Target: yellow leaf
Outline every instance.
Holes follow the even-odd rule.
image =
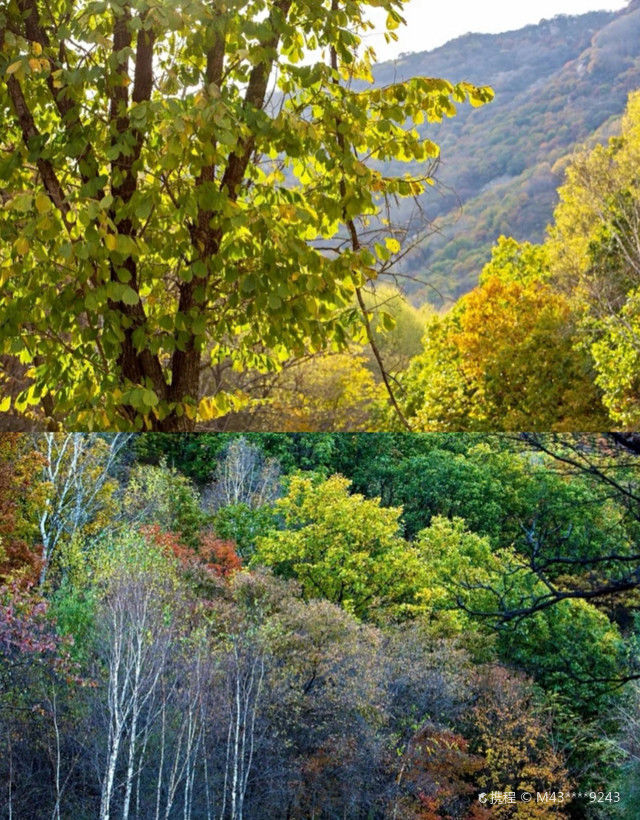
[[[399,28],[400,24],[400,18],[394,13],[388,14],[386,26],[388,31],[393,31]]]
[[[18,60],[10,65],[6,70],[6,74],[10,75],[14,74],[20,70],[22,66],[22,60]]]
[[[32,51],[34,55],[38,56],[42,54],[42,47],[40,43],[38,42],[32,42],[31,47]]]
[[[203,398],[200,402],[198,408],[198,416],[201,421],[209,421],[220,416],[220,413],[214,399],[209,397],[210,398]]]
[[[385,241],[386,246],[389,251],[394,254],[399,253],[401,249],[401,246],[397,239],[393,238],[386,238]]]
[[[9,411],[11,403],[11,399],[10,396],[6,396],[5,398],[0,401],[0,411],[1,413],[5,413]]]
[[[105,237],[105,245],[109,251],[115,251],[117,246],[117,239],[115,235],[111,234],[107,234]]]

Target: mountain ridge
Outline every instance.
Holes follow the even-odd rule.
[[[427,285],[410,289],[415,302],[428,300],[441,305],[449,303],[473,287],[498,235],[509,234],[520,240],[541,241],[557,200],[556,188],[561,184],[564,159],[583,144],[606,139],[615,129],[615,121],[623,112],[629,92],[640,86],[640,0],[617,12],[591,12],[578,16],[563,15],[502,34],[466,34],[432,51],[401,55],[396,61],[378,64],[374,70],[375,83],[384,84],[411,76],[442,76],[457,82],[464,80],[493,87],[497,96],[491,104],[475,111],[461,105],[456,117],[441,124],[424,125],[424,132],[441,145],[441,158],[437,174],[440,195],[426,194],[422,205],[436,232],[408,256],[403,271],[426,281]],[[411,203],[403,203],[395,214],[400,222],[409,218]],[[420,173],[418,165],[408,169]]]

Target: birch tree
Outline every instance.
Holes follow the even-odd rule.
[[[140,764],[140,745],[146,729],[145,721],[152,721],[156,712],[156,700],[175,636],[173,626],[179,607],[170,604],[174,590],[170,577],[162,577],[163,565],[149,566],[155,555],[143,561],[140,554],[146,547],[136,540],[128,539],[121,545],[135,556],[133,564],[129,558],[122,566],[110,567],[106,590],[99,612],[99,620],[103,634],[102,642],[103,660],[107,680],[105,712],[107,727],[105,762],[101,786],[100,820],[110,820],[119,766],[123,773],[122,819],[129,819],[136,771]]]
[[[42,478],[48,488],[46,499],[37,513],[37,521],[42,547],[39,583],[41,587],[45,584],[52,561],[61,544],[94,521],[99,514],[107,509],[114,487],[111,483],[113,469],[121,452],[128,442],[130,436],[122,434],[107,436],[73,433],[65,434],[47,433],[35,437],[35,445],[44,458]]]

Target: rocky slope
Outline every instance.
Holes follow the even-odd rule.
[[[441,144],[442,152],[438,172],[439,192],[429,191],[422,202],[427,217],[434,221],[440,232],[426,239],[405,264],[407,272],[428,282],[428,286],[413,285],[415,300],[450,301],[472,288],[496,238],[502,233],[533,241],[542,239],[546,225],[550,221],[566,157],[581,145],[612,134],[630,91],[640,86],[640,2],[635,0],[622,13],[596,12],[578,16],[562,16],[513,32],[496,35],[467,34],[433,51],[402,56],[398,61],[377,65],[376,81],[382,84],[415,75],[446,77],[453,81],[466,80],[492,86],[497,94],[493,103],[477,111],[461,105],[458,116],[441,124],[426,126],[430,137]],[[398,217],[407,219],[410,207],[406,202]]]

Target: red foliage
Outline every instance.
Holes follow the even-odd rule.
[[[89,686],[96,685],[81,674],[78,664],[72,658],[70,652],[73,642],[71,635],[63,636],[58,633],[54,622],[48,615],[48,602],[33,590],[33,584],[26,584],[15,581],[9,585],[0,585],[0,697],[3,693],[3,686],[27,695],[32,684],[34,672],[37,676],[44,671],[71,685]]]
[[[482,758],[470,752],[468,741],[461,735],[428,723],[414,735],[406,755],[405,782],[416,796],[414,801],[405,802],[405,812],[402,817],[418,820],[442,820],[462,816],[465,807],[477,792],[473,778],[483,765]]]
[[[29,588],[22,587],[15,581],[10,586],[0,586],[0,653],[5,659],[15,652],[24,653],[40,653],[55,652],[60,642],[51,627],[51,623],[46,618],[47,602],[40,597],[31,593]]]
[[[236,544],[232,541],[218,538],[212,531],[206,531],[200,534],[198,547],[194,549],[181,541],[178,534],[165,531],[157,524],[142,528],[143,535],[165,551],[176,558],[185,570],[200,570],[220,578],[227,578],[242,568],[242,562],[236,551]]]
[[[226,578],[238,571],[242,568],[242,561],[236,550],[236,546],[235,542],[218,538],[213,532],[209,531],[200,535],[200,543],[199,554],[206,564],[210,567],[221,577]]]
[[[21,519],[23,506],[28,502],[33,489],[33,478],[39,466],[39,458],[36,452],[23,453],[21,435],[14,433],[7,433],[0,436],[0,583],[8,583],[18,579],[24,586],[37,579],[39,570],[39,556],[37,551],[26,542],[23,532],[24,523]]]

